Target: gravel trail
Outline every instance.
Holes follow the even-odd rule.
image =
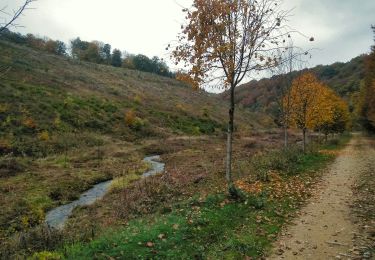
[[[334,162],[327,170],[324,174],[321,184],[315,194],[305,207],[301,209],[299,216],[284,230],[276,243],[273,254],[267,259],[362,259],[355,245],[356,236],[360,235],[358,232],[358,225],[361,223],[354,224],[351,208],[353,201],[353,197],[352,186],[363,171],[367,171],[374,168],[375,164],[375,149],[370,144],[368,139],[359,135],[355,135],[350,142],[340,153]]]

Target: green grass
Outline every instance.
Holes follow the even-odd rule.
[[[254,175],[260,180],[267,181],[270,172],[274,171],[283,175],[291,176],[310,171],[314,171],[320,168],[326,164],[333,156],[317,152],[318,151],[311,151],[305,154],[299,148],[291,147],[287,149],[276,150],[270,151],[265,154],[260,154],[253,157],[247,164],[245,162],[245,167],[248,167]]]
[[[256,258],[260,258],[268,251],[289,214],[297,208],[301,200],[300,198],[287,196],[280,200],[270,199],[267,189],[258,195],[244,195],[243,199],[238,201],[229,200],[224,194],[210,195],[203,201],[197,196],[186,202],[174,205],[171,213],[163,214],[156,214],[149,217],[144,217],[131,221],[124,227],[118,228],[105,232],[89,243],[78,242],[74,244],[65,246],[61,251],[56,251],[66,259],[106,259],[111,258],[142,259],[242,259],[247,256]],[[311,177],[313,172],[322,168],[331,160],[332,156],[315,153],[309,153],[298,156],[298,160],[291,166],[283,168],[284,178],[299,173],[302,179],[306,176]],[[269,168],[276,164],[268,164]],[[270,157],[274,158],[274,154]]]
[[[146,218],[130,222],[127,227],[117,230],[108,231],[99,238],[87,244],[75,244],[64,249],[67,259],[104,259],[110,257],[121,257],[127,259],[157,259],[226,258],[237,258],[245,255],[254,257],[262,254],[265,248],[270,246],[271,239],[267,236],[278,232],[283,220],[273,212],[278,205],[269,202],[263,209],[257,209],[251,205],[251,199],[240,202],[229,202],[225,206],[221,206],[226,202],[224,195],[212,195],[205,202],[197,203],[193,201],[175,209],[171,214],[156,216],[150,219]],[[257,217],[266,217],[274,220],[272,222],[264,221],[256,222]]]
[[[332,139],[329,139],[326,143],[322,145],[322,149],[331,150],[335,150],[344,147],[350,140],[352,136],[351,137],[351,133],[347,132],[344,133]]]
[[[177,133],[181,133],[190,135],[211,134],[215,133],[217,130],[221,131],[225,129],[223,124],[209,118],[193,117],[184,113],[178,116],[169,112],[154,111],[151,113],[161,118],[162,121],[170,128]]]

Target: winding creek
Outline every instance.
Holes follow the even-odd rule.
[[[108,191],[111,185],[113,180],[107,180],[109,181],[102,182],[95,185],[90,189],[81,194],[80,198],[68,204],[60,206],[51,210],[47,212],[45,221],[48,226],[57,229],[62,229],[75,208],[79,206],[84,206],[92,204],[99,199],[103,198]],[[154,156],[149,156],[144,158],[143,161],[151,165],[151,169],[147,171],[142,174],[142,178],[144,178],[158,174],[164,172],[165,163],[160,162],[160,158],[159,154]]]

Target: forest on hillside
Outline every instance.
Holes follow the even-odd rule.
[[[112,49],[110,44],[97,41],[92,41],[90,42],[82,40],[78,37],[70,41],[69,45],[59,40],[53,40],[46,37],[39,37],[32,34],[23,35],[6,29],[0,34],[0,40],[6,41],[21,45],[27,46],[33,49],[57,55],[70,57],[76,60],[85,61],[100,64],[110,65],[116,67],[122,67],[156,74],[168,77],[174,77],[174,73],[171,71],[163,60],[156,56],[150,58],[142,54],[135,55],[124,52],[118,49]]]

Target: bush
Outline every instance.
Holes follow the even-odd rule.
[[[135,114],[133,110],[128,110],[125,114],[125,124],[130,127],[131,127],[135,124],[136,120],[136,118]]]
[[[268,181],[268,174],[273,171],[275,171],[286,174],[290,174],[294,173],[297,169],[299,164],[302,160],[305,155],[301,151],[300,149],[295,148],[291,147],[291,148],[285,150],[281,150],[271,151],[266,154],[259,154],[254,156],[251,161],[251,167],[253,171],[256,175],[257,179],[264,181]]]
[[[28,255],[33,252],[39,252],[41,253],[36,253],[29,259],[61,259],[58,254],[46,252],[46,251],[55,249],[63,243],[63,235],[60,231],[48,228],[47,226],[40,226],[30,230],[27,232],[18,234],[16,237],[11,240],[5,242],[0,245],[0,259],[26,259]]]
[[[26,167],[26,165],[24,161],[22,159],[14,157],[12,155],[8,155],[0,158],[0,178],[3,177],[7,177],[16,175],[16,174],[24,171]]]
[[[9,140],[5,139],[0,139],[0,155],[2,154],[6,154],[11,152],[12,150],[11,142]]]

